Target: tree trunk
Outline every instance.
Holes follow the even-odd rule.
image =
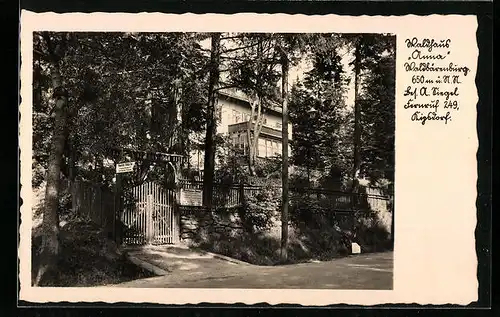
[[[254,153],[254,162],[256,159],[258,151],[258,147],[259,137],[262,130],[263,124],[263,110],[262,103],[263,101],[261,97],[258,97],[258,105],[257,116],[254,131],[254,139],[253,143]]]
[[[76,164],[75,166],[76,160],[76,145],[74,139],[70,137],[69,144],[69,178],[72,184],[75,181],[76,177]]]
[[[262,129],[263,122],[262,99],[261,97],[257,97],[253,100],[251,100],[251,114],[250,119],[247,126],[248,156],[249,171],[251,176],[255,176],[255,164],[257,156],[258,146],[258,141],[260,133]],[[257,108],[257,114],[255,114],[255,108]],[[254,117],[256,118],[254,123]]]
[[[67,96],[62,81],[60,72],[57,63],[54,62],[51,76],[54,93],[55,104],[54,113],[55,120],[47,171],[47,181],[45,197],[45,202],[42,226],[42,243],[40,255],[40,264],[35,281],[35,285],[41,285],[49,283],[54,278],[57,271],[57,267],[58,255],[60,250],[59,239],[59,228],[58,205],[60,176],[62,159],[65,142],[65,136]]]
[[[181,100],[181,87],[180,80],[176,80],[174,83],[173,93],[174,97],[174,101],[176,114],[175,134],[175,141],[178,154],[183,154],[185,149],[184,142],[185,138],[184,137],[184,126],[182,112],[183,112]]]
[[[248,165],[250,176],[254,176],[255,175],[254,164],[254,156],[252,142],[252,131],[254,130],[254,126],[255,106],[255,100],[251,100],[251,112],[249,120],[247,126],[247,150],[248,152],[246,153],[248,160]],[[244,147],[245,149],[245,144]]]
[[[289,63],[288,56],[283,52],[281,53],[282,75],[282,151],[282,207],[281,220],[282,224],[281,241],[281,258],[283,262],[286,262],[288,258],[287,252],[288,244],[288,204],[289,196],[288,163],[288,99],[288,79]]]
[[[213,181],[215,166],[215,153],[216,149],[214,141],[216,134],[216,105],[217,101],[216,90],[219,80],[220,41],[221,33],[216,33],[212,35],[211,42],[210,72],[208,96],[207,122],[205,146],[204,168],[203,189],[203,204],[210,208],[212,204]]]
[[[356,41],[355,56],[354,67],[355,75],[354,92],[355,96],[354,105],[354,138],[353,142],[354,148],[353,160],[352,181],[352,189],[353,193],[357,188],[358,184],[358,179],[360,171],[361,159],[360,155],[361,141],[361,106],[359,100],[360,66],[360,62],[361,56],[360,51],[361,39],[358,38]]]

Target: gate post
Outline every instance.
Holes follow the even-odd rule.
[[[147,221],[146,226],[146,243],[148,244],[152,244],[154,236],[153,223],[153,198],[151,194],[147,194],[146,209],[146,217]]]
[[[121,220],[122,204],[122,189],[121,174],[115,174],[116,179],[115,190],[114,201],[114,205],[115,213],[113,219],[114,234],[115,242],[120,246],[123,242],[123,228]]]
[[[179,199],[181,190],[181,186],[177,186],[174,193],[174,200],[172,203],[173,209],[172,207],[173,214],[174,212],[173,219],[173,224],[170,226],[174,229],[172,230],[173,242],[175,244],[181,242],[182,227],[181,218],[181,208],[179,208]]]

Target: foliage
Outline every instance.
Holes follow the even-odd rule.
[[[277,83],[280,77],[280,74],[276,67],[278,63],[278,53],[275,48],[275,42],[272,34],[258,33],[243,33],[232,39],[232,48],[230,54],[227,49],[225,54],[222,58],[226,63],[227,71],[226,84],[237,88],[249,96],[255,95],[261,98],[269,101],[277,98]]]
[[[88,286],[93,286],[118,283],[139,278],[151,277],[152,274],[137,267],[128,261],[123,254],[119,252],[116,245],[108,240],[106,236],[101,230],[90,223],[81,220],[70,222],[61,228],[61,255],[59,261],[59,269],[54,279],[48,284],[43,286],[61,286],[65,287]],[[34,235],[32,241],[32,268],[33,276],[36,271],[39,263],[39,250],[41,246],[41,237]]]
[[[246,183],[248,176],[248,171],[242,161],[242,158],[238,154],[237,150],[229,138],[219,135],[217,139],[217,159],[218,163],[216,167],[214,179],[216,183],[229,184],[235,184]]]
[[[363,141],[361,155],[362,157],[361,172],[374,182],[382,178],[388,179],[393,182],[394,176],[394,149],[395,117],[395,43],[390,46],[377,56],[375,61],[371,64],[364,85],[364,93],[361,106],[363,127],[362,136]],[[386,41],[394,40],[394,38],[390,38]]]
[[[337,213],[335,200],[336,196],[332,193],[332,195],[320,195],[303,191],[301,192],[293,192],[291,197],[290,212],[292,224],[296,229],[296,234],[307,237],[307,243],[311,249],[316,250],[330,251],[334,253],[339,253],[346,254],[350,249],[351,242],[355,242],[362,246],[363,252],[388,251],[391,247],[390,233],[379,218],[379,211],[371,210],[367,201],[362,200],[359,206],[363,206],[360,211],[348,213]]]
[[[187,153],[189,149],[188,131],[202,131],[204,124],[205,85],[207,60],[201,49],[196,35],[187,33],[52,33],[62,34],[70,38],[67,45],[67,53],[61,61],[61,72],[68,94],[70,117],[69,141],[67,145],[64,160],[66,167],[63,171],[67,176],[70,160],[74,161],[76,177],[101,181],[96,175],[104,174],[107,182],[113,177],[112,166],[108,169],[108,160],[114,161],[121,159],[109,153],[109,148],[118,147],[166,152]],[[44,167],[47,159],[47,145],[44,141],[52,129],[50,91],[48,83],[48,69],[44,44],[38,32],[34,34],[34,119],[33,123],[34,165]]]
[[[281,180],[281,174],[282,160],[281,156],[272,157],[263,159],[256,159],[256,176],[267,180],[270,179],[277,179]]]
[[[340,36],[326,34],[313,36],[317,44],[310,44],[308,56],[311,67],[302,81],[296,82],[292,89],[290,99],[290,117],[294,130],[292,163],[305,168],[309,183],[312,171],[321,171],[324,176],[320,183],[329,188],[343,188],[349,181],[354,162],[353,150],[358,147],[361,177],[365,177],[375,182],[382,178],[393,179],[394,167],[394,91],[395,44],[393,36],[382,34],[347,34]],[[355,103],[360,109],[360,115],[356,117],[354,111],[346,103],[347,97],[346,92],[351,81],[350,72],[342,58],[346,54],[353,57],[348,67],[357,65],[359,72],[353,74],[360,87]],[[356,119],[359,123],[359,139],[354,137]]]
[[[394,134],[395,128],[394,124],[395,108],[395,36],[386,34],[348,34],[343,36],[348,47],[352,48],[354,57],[350,64],[355,68],[355,79],[359,86],[355,100],[355,107],[359,110],[354,118],[355,130],[354,144],[355,148],[355,169],[359,169],[359,177],[364,177],[374,182],[382,178],[393,180],[394,166]]]
[[[320,170],[327,174],[331,171],[343,171],[349,168],[348,144],[344,144],[346,140],[346,135],[349,131],[348,124],[350,120],[346,112],[345,95],[347,80],[338,51],[341,44],[336,37],[325,36],[318,36],[318,41],[324,44],[327,49],[320,45],[312,46],[310,57],[312,66],[311,70],[307,72],[303,82],[297,82],[292,89],[290,101],[290,116],[295,134],[292,143],[293,155],[292,159],[293,163],[306,168],[308,180],[310,179],[312,170]]]
[[[288,250],[288,263],[296,263],[313,259],[325,260],[348,255],[351,251],[351,242],[357,242],[362,248],[362,252],[382,252],[392,248],[388,232],[380,222],[375,211],[368,210],[352,214],[336,214],[332,208],[333,198],[326,195],[307,194],[303,191],[292,191],[290,210],[291,221],[290,226]],[[256,222],[264,223],[266,222],[271,225],[263,225],[261,230],[226,230],[207,235],[197,246],[207,250],[259,265],[273,265],[282,263],[279,251],[280,245],[280,236],[272,232],[279,232],[280,222],[271,220],[268,204],[258,204],[258,199],[253,199],[257,212]],[[261,195],[259,197],[266,199],[271,196]]]
[[[270,182],[266,186],[260,187],[257,193],[245,198],[244,204],[242,210],[242,218],[245,228],[251,232],[261,232],[271,228],[280,208],[281,202],[281,192],[275,189]]]

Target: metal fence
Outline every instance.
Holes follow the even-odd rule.
[[[241,185],[227,184],[213,184],[212,205],[215,208],[228,208],[241,206],[244,196]],[[189,189],[201,191],[203,190],[203,182],[197,181],[180,181],[180,189]]]
[[[178,190],[161,188],[157,185],[142,185],[132,189],[135,198],[132,210],[125,204],[123,212],[117,217],[115,193],[106,187],[85,181],[77,180],[71,184],[72,202],[72,208],[80,217],[88,219],[104,229],[110,238],[119,239],[126,238],[128,243],[176,243],[179,229],[177,225],[179,222],[177,209],[180,205]],[[385,195],[379,190],[369,188],[361,193],[351,193],[320,188],[298,188],[290,187],[290,204],[302,204],[304,210],[309,211],[309,204],[319,204],[322,210],[326,212],[341,213],[363,210],[384,211],[393,212],[393,195]],[[278,186],[271,187],[253,186],[246,184],[213,184],[213,202],[212,206],[215,210],[223,208],[233,208],[242,206],[245,201],[261,194],[265,189],[273,191],[273,195],[281,195],[282,188]],[[181,181],[179,189],[191,189],[199,192],[203,190],[203,183],[199,181]],[[136,229],[129,232],[121,232],[132,227]]]
[[[289,187],[289,195],[291,200],[299,200],[308,199],[311,201],[320,201],[329,206],[332,211],[343,212],[347,212],[366,209],[377,210],[385,210],[390,211],[392,208],[392,196],[383,194],[381,190],[377,188],[366,188],[365,192],[355,193],[322,188],[300,187]],[[255,185],[241,184],[227,184],[213,183],[213,206],[216,208],[241,206],[245,200],[256,196],[266,188],[274,191],[277,195],[281,195],[282,190],[282,186],[272,186],[268,187]],[[181,188],[203,191],[203,182],[199,181],[187,181],[185,180],[181,182]]]

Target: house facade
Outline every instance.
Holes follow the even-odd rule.
[[[234,90],[222,90],[218,93],[217,116],[217,133],[229,136],[232,145],[239,149],[241,154],[246,154],[248,150],[247,128],[251,121],[251,107],[249,99],[241,92]],[[263,109],[262,119],[263,125],[258,139],[257,154],[257,158],[271,158],[282,154],[282,109],[278,104],[276,106],[268,106]],[[203,150],[200,148],[192,151],[191,158],[191,166],[197,166],[199,171],[203,170]],[[289,140],[292,140],[292,126],[289,122],[288,133]],[[289,154],[291,149],[289,144]]]

